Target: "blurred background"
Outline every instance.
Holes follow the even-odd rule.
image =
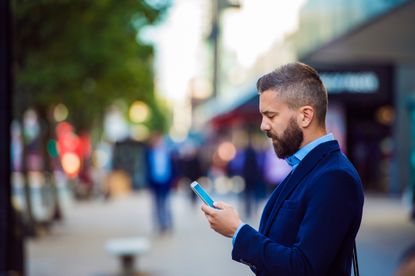
[[[201,203],[188,188],[192,180],[198,180],[216,200],[224,200],[235,205],[244,220],[257,228],[264,203],[269,194],[290,170],[285,161],[277,159],[267,138],[259,130],[258,98],[255,86],[258,77],[287,62],[302,61],[317,68],[329,92],[328,130],[339,140],[342,150],[355,165],[363,181],[366,195],[362,226],[357,238],[358,257],[362,275],[394,275],[402,263],[402,257],[415,242],[415,35],[414,30],[415,2],[400,0],[305,0],[280,1],[252,0],[109,0],[91,1],[69,0],[0,0],[0,159],[0,275],[253,275],[248,268],[231,260],[231,241],[212,232],[200,209]]]

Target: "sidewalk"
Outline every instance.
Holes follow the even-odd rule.
[[[154,233],[152,221],[152,203],[150,195],[146,191],[126,197],[106,202],[87,202],[74,204],[67,215],[62,225],[57,225],[52,232],[37,240],[28,241],[28,269],[29,275],[38,276],[73,275],[116,275],[119,270],[119,261],[105,252],[105,244],[107,240],[119,237],[144,236],[150,238],[152,245],[151,251],[136,262],[136,267],[146,275],[162,276],[167,275],[198,275],[202,276],[217,275],[250,275],[248,268],[230,260],[231,240],[220,236],[211,230],[198,205],[193,207],[190,202],[184,194],[175,194],[172,201],[174,225],[174,230],[172,234],[160,237]]]
[[[150,238],[152,245],[151,251],[136,262],[136,267],[141,271],[141,275],[163,276],[176,275],[203,276],[220,275],[253,275],[247,267],[231,260],[231,240],[223,237],[211,230],[198,206],[192,207],[187,197],[182,193],[175,194],[172,201],[175,228],[173,233],[160,237],[153,233],[152,220],[152,205],[151,198],[147,192],[139,192],[127,197],[106,202],[95,201],[76,203],[70,208],[62,224],[54,226],[51,232],[40,238],[27,242],[27,270],[29,276],[80,275],[106,276],[119,274],[119,262],[105,251],[105,244],[108,239],[120,237],[143,236]],[[357,243],[361,275],[393,275],[399,257],[405,248],[415,241],[415,225],[407,220],[406,210],[398,199],[375,198],[370,196],[366,198],[363,222]],[[257,228],[258,215],[251,224]],[[234,203],[233,199],[225,199]]]
[[[368,275],[389,276],[393,274],[397,267],[399,259],[403,253],[411,244],[415,244],[415,223],[409,221],[409,206],[405,206],[399,197],[394,199],[381,197],[366,196],[364,210],[362,225],[357,238],[357,248],[361,275]]]

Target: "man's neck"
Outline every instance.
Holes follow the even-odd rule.
[[[311,132],[304,132],[304,137],[303,142],[300,147],[301,148],[315,140],[327,134],[327,132],[325,128],[320,128],[316,130]]]

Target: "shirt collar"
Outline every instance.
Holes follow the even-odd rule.
[[[285,159],[286,161],[293,169],[297,167],[299,163],[303,160],[306,155],[316,147],[322,143],[334,140],[334,137],[332,133],[330,133],[318,138],[299,149],[297,152]]]

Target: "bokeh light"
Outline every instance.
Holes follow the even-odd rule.
[[[150,110],[147,104],[141,101],[135,101],[131,106],[129,110],[129,117],[132,122],[136,123],[140,123],[144,122],[148,120],[150,115]]]
[[[233,185],[232,181],[228,178],[224,176],[220,176],[215,179],[214,184],[215,189],[218,194],[224,195],[232,191],[233,187]]]
[[[58,124],[57,123],[56,130],[56,134],[58,138],[58,139],[63,136],[67,135],[68,133],[72,133],[74,130],[73,126],[70,123],[66,122],[62,122]]]
[[[235,193],[240,193],[244,191],[246,184],[244,178],[240,176],[236,175],[231,178],[231,182],[233,183],[232,190]]]
[[[58,153],[57,141],[54,139],[50,139],[47,144],[47,148],[48,152],[50,155],[50,156],[54,158],[58,156],[59,152]]]
[[[71,177],[75,177],[78,174],[80,167],[81,164],[80,159],[75,153],[69,152],[67,153],[65,153],[62,157],[61,162],[63,170]]]
[[[140,124],[139,125],[135,125],[131,127],[131,135],[132,139],[133,139],[140,142],[147,140],[150,136],[150,131],[148,127],[144,125]]]
[[[235,157],[236,153],[236,149],[234,145],[230,142],[224,142],[220,144],[218,148],[218,155],[222,160],[227,162],[231,160]]]
[[[115,142],[120,141],[126,139],[129,135],[129,126],[124,116],[123,110],[123,103],[119,102],[109,107],[106,113],[104,121],[104,132],[107,138],[111,142]]]
[[[395,118],[394,113],[393,107],[389,106],[381,106],[376,112],[376,120],[380,123],[384,125],[392,125]]]
[[[53,111],[53,116],[55,121],[57,122],[61,122],[67,119],[67,118],[69,114],[68,108],[63,104],[61,103],[56,105]]]

